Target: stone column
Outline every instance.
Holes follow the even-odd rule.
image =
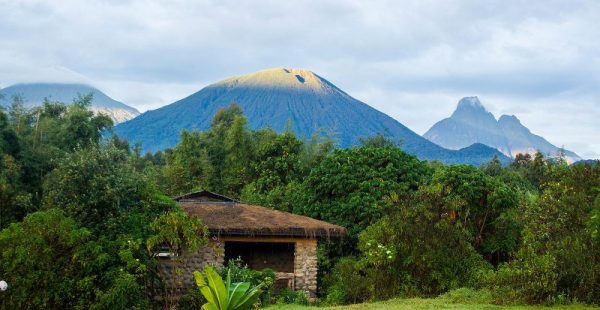
[[[299,240],[295,242],[294,275],[295,273],[295,289],[307,292],[309,298],[315,298],[317,291],[317,239],[307,239],[305,240]]]

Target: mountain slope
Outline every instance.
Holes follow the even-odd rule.
[[[96,113],[100,112],[106,114],[112,118],[115,123],[119,123],[133,118],[140,114],[136,109],[115,100],[111,98],[96,88],[87,85],[79,84],[36,83],[29,84],[17,84],[0,90],[0,94],[4,94],[4,99],[0,99],[0,105],[5,106],[9,106],[14,96],[20,96],[23,100],[26,107],[31,107],[41,105],[45,97],[53,101],[59,101],[68,104],[72,102],[79,94],[84,95],[91,93],[93,94],[93,99],[91,109]]]
[[[498,121],[498,125],[504,133],[510,150],[513,155],[520,153],[527,153],[532,154],[539,150],[541,153],[554,156],[561,150],[542,137],[534,134],[526,127],[521,123],[519,119],[515,116],[502,115]],[[575,162],[582,159],[572,151],[563,150],[565,156],[568,162]]]
[[[423,136],[429,140],[444,147],[451,149],[459,149],[475,143],[481,143],[499,150],[510,158],[520,153],[534,154],[538,150],[547,156],[556,157],[560,150],[542,137],[534,134],[526,127],[521,124],[517,117],[513,116],[502,115],[498,120],[489,112],[485,109],[477,97],[467,97],[460,100],[454,113],[449,117],[434,124]],[[581,159],[576,153],[564,150],[567,161],[573,162]]]
[[[270,127],[282,132],[290,119],[293,131],[301,137],[309,137],[314,133],[327,133],[336,138],[340,146],[345,147],[357,144],[360,138],[370,137],[378,133],[383,133],[392,138],[401,140],[403,149],[423,159],[438,159],[447,162],[465,162],[479,164],[482,160],[472,161],[464,156],[465,152],[447,150],[423,138],[392,118],[353,98],[323,78],[307,70],[276,68],[227,79],[208,86],[185,98],[159,109],[147,112],[132,120],[116,126],[114,132],[132,142],[141,142],[144,151],[155,151],[173,146],[177,143],[181,129],[195,129],[204,130],[209,127],[213,116],[218,110],[235,101],[241,107],[248,119],[250,128]],[[486,161],[499,152],[493,149],[477,149],[478,155],[484,156]]]

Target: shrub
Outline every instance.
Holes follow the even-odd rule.
[[[372,290],[377,299],[397,294],[412,295],[434,296],[452,289],[474,284],[474,276],[478,270],[489,268],[489,264],[475,251],[465,230],[458,227],[450,220],[437,218],[431,211],[419,206],[405,207],[399,214],[388,216],[368,228],[360,235],[359,248],[361,252],[361,263],[364,267],[366,273],[373,277],[381,276],[380,283],[374,283]]]
[[[309,301],[306,292],[302,291],[295,291],[287,288],[280,291],[277,296],[276,301],[277,304],[289,304],[308,305]]]
[[[336,305],[352,303],[358,303],[367,300],[370,296],[368,288],[368,284],[358,265],[358,260],[353,257],[346,257],[341,259],[334,267],[329,275],[327,275],[324,281],[327,297],[326,295],[325,303],[331,305]]]
[[[202,305],[206,303],[206,299],[202,295],[200,291],[196,286],[187,290],[185,294],[179,299],[177,307],[178,310],[194,310],[201,309]]]
[[[493,295],[494,303],[502,304],[535,303],[550,303],[557,294],[557,281],[558,275],[557,270],[556,259],[551,255],[534,255],[530,252],[531,256],[502,265],[495,271],[483,273],[479,284],[490,289]]]
[[[593,229],[590,229],[590,223],[594,218],[594,202],[598,194],[594,189],[600,187],[600,169],[584,165],[570,167],[560,164],[552,164],[549,168],[542,185],[540,197],[522,201],[519,214],[523,225],[521,246],[512,261],[499,267],[497,271],[482,275],[480,286],[490,288],[497,303],[512,303],[516,301],[533,304],[542,303],[552,304],[579,301],[590,303],[600,303],[600,249],[594,239]]]
[[[29,214],[22,223],[14,223],[0,232],[0,274],[11,286],[9,290],[0,297],[0,309],[41,308],[73,308],[78,304],[89,305],[90,301],[77,296],[85,296],[85,290],[79,290],[86,278],[81,264],[89,262],[86,258],[80,256],[88,244],[91,234],[87,229],[78,227],[73,219],[66,217],[62,211],[54,209],[47,211]],[[60,295],[64,291],[73,292],[69,297]]]

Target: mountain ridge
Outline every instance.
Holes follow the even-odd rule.
[[[4,99],[0,99],[0,105],[5,106],[9,106],[14,96],[19,96],[23,99],[25,106],[29,108],[41,105],[45,97],[50,100],[63,102],[69,104],[79,95],[86,95],[91,92],[94,97],[90,109],[95,113],[104,113],[111,117],[116,124],[133,118],[140,114],[138,110],[121,102],[114,100],[103,92],[96,88],[87,84],[75,83],[19,83],[0,89],[0,94],[4,94]]]
[[[555,146],[542,137],[533,133],[514,115],[502,115],[496,120],[495,116],[485,108],[477,96],[461,98],[455,111],[449,117],[435,123],[423,136],[433,142],[449,149],[459,149],[474,143],[481,143],[497,149],[507,156],[512,158],[520,153],[534,154],[538,150],[548,157],[556,157],[562,149]],[[563,150],[567,161],[574,162],[582,159],[572,151]]]
[[[155,151],[174,146],[177,143],[181,129],[193,129],[204,130],[209,127],[213,116],[217,111],[233,102],[237,103],[248,118],[249,128],[258,128],[271,127],[280,133],[291,119],[292,129],[298,136],[308,138],[315,132],[332,134],[342,148],[358,144],[360,139],[383,133],[392,138],[401,140],[403,149],[423,159],[438,159],[448,163],[469,162],[461,157],[463,153],[445,149],[425,139],[391,117],[354,98],[324,78],[306,69],[271,68],[248,74],[231,77],[207,86],[196,92],[171,104],[142,114],[136,118],[115,127],[114,132],[133,143],[141,142],[143,151]],[[504,156],[499,152],[491,148],[478,148],[483,157],[468,163],[479,164],[490,159],[495,155]]]

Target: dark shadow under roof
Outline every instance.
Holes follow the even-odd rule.
[[[237,202],[236,200],[223,195],[204,190],[190,193],[174,198],[174,200],[178,202],[191,201],[204,202],[202,201],[209,202]]]

